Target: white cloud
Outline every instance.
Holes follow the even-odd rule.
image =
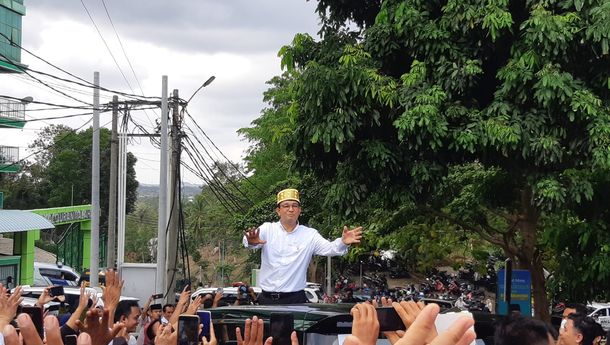
[[[106,0],[113,20],[145,94],[149,96],[160,96],[162,75],[168,75],[170,92],[176,87],[185,100],[211,75],[216,76],[216,80],[196,96],[189,107],[189,111],[220,149],[232,160],[239,161],[248,144],[237,136],[236,129],[248,126],[258,115],[263,107],[262,94],[267,87],[265,82],[280,72],[277,52],[281,46],[290,42],[295,33],[307,32],[315,36],[318,21],[314,1],[297,0],[225,1],[202,1],[196,0],[177,2],[154,0],[128,1]],[[100,71],[102,86],[124,92],[131,92],[79,2],[27,0],[25,4],[28,12],[24,20],[23,46],[46,59],[87,80],[92,80],[93,71]],[[0,75],[0,93],[17,97],[30,95],[39,101],[67,104],[77,103],[23,77]],[[85,1],[125,75],[136,93],[140,91],[102,8],[100,2]],[[138,144],[134,143],[129,149],[140,159],[136,168],[138,180],[144,183],[156,183],[158,179],[158,151],[144,139]],[[27,123],[25,130],[0,130],[0,144],[25,147],[35,138],[37,131],[33,130],[49,123],[63,123],[73,127],[81,126],[87,118]],[[60,72],[24,53],[21,60],[33,68],[65,77]],[[131,116],[151,130],[155,113],[149,110],[146,114],[135,112]],[[80,92],[62,88],[65,92],[91,103],[91,89],[82,88]],[[29,116],[46,117],[81,111],[70,110],[59,112],[30,112]],[[202,183],[185,170],[185,180],[194,183]],[[103,93],[102,103],[109,101],[110,94]],[[107,123],[110,117],[103,114],[100,123]],[[30,152],[25,149],[21,151],[22,158]]]

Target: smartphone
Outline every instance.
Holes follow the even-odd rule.
[[[49,288],[48,293],[49,291],[49,296],[52,297],[63,296],[64,294],[64,287],[62,286],[53,286]]]
[[[32,321],[35,326],[37,331],[41,338],[42,339],[44,339],[43,318],[43,312],[42,308],[35,306],[23,306],[21,310],[22,313],[25,313],[29,315]]]
[[[199,339],[199,325],[200,321],[198,316],[194,315],[180,315],[178,322],[178,345],[198,345]]]
[[[163,298],[164,294],[162,293],[158,294],[156,294],[152,295],[152,298],[155,299],[159,299]]]
[[[393,307],[382,307],[377,309],[377,315],[380,327],[380,331],[386,331],[407,330],[402,320],[396,311]]]
[[[210,341],[211,331],[210,332],[211,313],[208,311],[197,311],[197,314],[203,327],[202,326],[202,331],[200,335],[200,340],[203,336],[208,342]]]
[[[77,345],[77,336],[75,335],[66,335],[64,338],[64,345]]]
[[[294,329],[294,317],[292,313],[270,313],[270,332],[273,339],[273,345],[291,345],[291,334]]]
[[[223,293],[223,289],[224,288],[220,287],[218,288],[217,288],[216,292],[219,293]]]

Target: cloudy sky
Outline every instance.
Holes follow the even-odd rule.
[[[206,80],[214,74],[217,80],[196,95],[188,109],[197,122],[220,149],[233,161],[239,161],[249,144],[236,134],[238,128],[246,127],[258,116],[263,107],[262,94],[267,88],[266,81],[280,73],[280,63],[277,53],[281,46],[289,43],[297,32],[306,32],[315,37],[318,27],[318,18],[314,11],[316,3],[303,0],[194,0],[172,1],[150,0],[104,0],[134,72],[131,70],[104,8],[101,0],[24,0],[27,12],[23,20],[22,46],[39,56],[85,79],[92,81],[94,71],[100,71],[102,87],[124,92],[160,96],[162,74],[169,77],[169,89],[179,89],[181,98],[187,99]],[[31,96],[37,101],[73,105],[81,104],[44,86],[25,75],[0,75],[0,95],[19,97]],[[0,129],[0,145],[20,146],[20,159],[32,153],[27,148],[42,127],[52,123],[62,123],[74,128],[82,126],[90,117],[86,116],[70,119],[29,122],[23,130]],[[128,149],[138,157],[137,176],[141,183],[159,183],[159,153],[146,139],[132,142]],[[48,78],[40,78],[67,94],[88,103],[92,102],[91,90]],[[23,51],[22,62],[33,69],[64,77],[69,77]],[[133,112],[132,117],[150,131],[160,111]],[[76,110],[63,111],[26,111],[26,119],[30,120],[84,112]],[[185,171],[184,181],[201,185],[201,180]],[[109,128],[110,113],[103,113],[99,122]],[[125,76],[120,73],[101,37],[104,39]],[[103,92],[101,103],[109,102],[112,94]],[[86,11],[85,6],[102,34],[100,36]],[[45,106],[30,104],[29,109],[45,108]],[[199,138],[206,145],[210,146],[203,138]]]

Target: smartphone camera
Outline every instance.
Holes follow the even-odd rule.
[[[197,314],[199,318],[202,325],[202,331],[200,337],[205,337],[205,338],[208,342],[210,341],[211,331],[210,332],[211,313],[208,311],[198,311]]]
[[[294,317],[292,313],[271,313],[270,318],[270,331],[273,338],[273,345],[291,345],[291,334],[294,329]]]
[[[199,326],[200,320],[198,316],[192,315],[180,315],[178,323],[178,345],[198,345],[199,339]]]
[[[49,288],[48,292],[50,297],[54,297],[63,296],[64,294],[64,287],[62,286],[53,286]]]

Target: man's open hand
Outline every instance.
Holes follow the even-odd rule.
[[[356,243],[360,243],[360,241],[362,237],[362,227],[358,227],[350,230],[347,226],[344,226],[343,232],[342,235],[342,240],[345,245],[350,245]]]
[[[264,240],[260,239],[260,229],[258,228],[249,228],[249,229],[245,231],[245,236],[248,242],[248,245],[254,246],[255,245],[264,244],[267,242]]]

